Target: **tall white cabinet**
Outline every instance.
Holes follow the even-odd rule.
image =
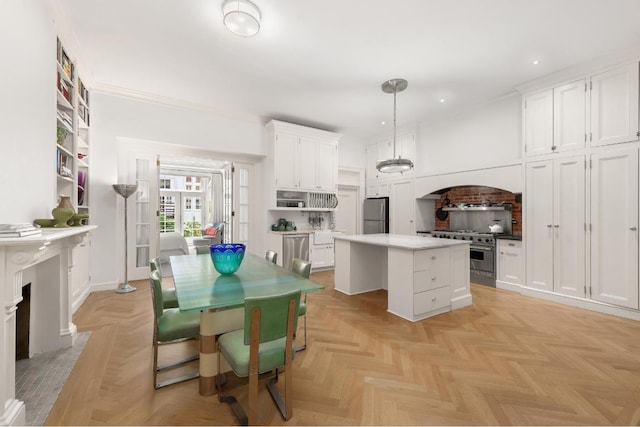
[[[523,138],[525,158],[524,228],[525,268],[525,289],[558,301],[578,301],[577,305],[640,319],[639,204],[639,181],[640,119],[639,115],[640,85],[639,63],[635,61],[607,68],[563,84],[523,95]]]
[[[638,148],[609,152],[602,152],[591,156],[591,222],[592,226],[591,239],[591,299],[635,309],[639,309],[638,292],[638,167]]]
[[[585,169],[586,165],[584,156],[571,157],[528,163],[526,169],[526,223],[527,258],[526,283],[530,287],[584,298],[585,286],[585,243],[586,237],[585,214]]]

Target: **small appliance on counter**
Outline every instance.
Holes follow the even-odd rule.
[[[293,231],[297,230],[297,228],[294,222],[288,221],[288,220],[284,218],[280,218],[277,224],[273,224],[271,227],[272,232],[273,231]]]

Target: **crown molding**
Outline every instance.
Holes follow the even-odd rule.
[[[106,84],[102,83],[96,83],[92,88],[92,92],[98,92],[110,95],[118,96],[152,103],[161,104],[173,107],[199,111],[217,115],[230,119],[243,121],[260,124],[264,123],[264,118],[256,115],[220,109],[210,106],[173,98],[151,94],[144,92]]]

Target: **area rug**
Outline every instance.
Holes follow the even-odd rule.
[[[31,358],[16,361],[16,399],[24,401],[26,409],[26,425],[33,426],[39,426],[43,425],[78,358],[83,350],[91,332],[84,332],[78,334],[75,344],[71,347],[45,353],[39,354]]]

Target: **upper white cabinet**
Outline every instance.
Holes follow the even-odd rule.
[[[525,96],[523,101],[524,115],[524,137],[525,151],[527,155],[532,155],[545,154],[552,151],[553,141],[553,92],[551,89]]]
[[[583,156],[572,157],[528,163],[526,167],[525,207],[526,269],[526,286],[575,296],[584,297],[585,279],[585,160]]]
[[[638,189],[638,149],[628,149],[594,154],[591,158],[591,220],[592,224],[591,239],[591,299],[635,309],[639,309],[638,292]]]
[[[275,187],[283,189],[297,189],[299,185],[298,168],[293,166],[297,164],[299,156],[298,151],[299,147],[298,143],[299,139],[296,135],[282,132],[276,134],[273,142],[274,148],[273,160],[275,180]]]
[[[553,89],[553,141],[552,150],[556,152],[568,151],[581,149],[585,147],[586,137],[586,80],[582,79]]]
[[[305,208],[333,209],[333,198],[321,194],[336,193],[337,189],[338,163],[338,142],[341,135],[331,132],[273,120],[266,125],[269,142],[269,161],[270,175],[273,179],[271,186],[272,208],[299,206]],[[279,205],[275,196],[279,193],[290,199],[283,207]],[[287,189],[296,193],[286,193]]]
[[[300,178],[300,189],[314,191],[333,192],[337,192],[337,144],[331,141],[328,142],[320,139],[302,137],[299,141],[299,152],[300,166],[299,170]]]
[[[639,94],[639,76],[638,63],[631,63],[591,77],[590,86],[591,120],[591,129],[590,138],[592,146],[598,146],[639,140],[639,122],[638,110]]]
[[[627,64],[559,86],[523,96],[523,136],[525,156],[532,156],[579,150],[584,150],[588,143],[593,147],[640,140],[639,111],[639,67],[636,63]]]
[[[585,125],[586,117],[586,80],[582,79],[558,87],[531,94],[524,97],[524,133],[525,153],[530,156],[582,149],[585,145],[586,135]]]

